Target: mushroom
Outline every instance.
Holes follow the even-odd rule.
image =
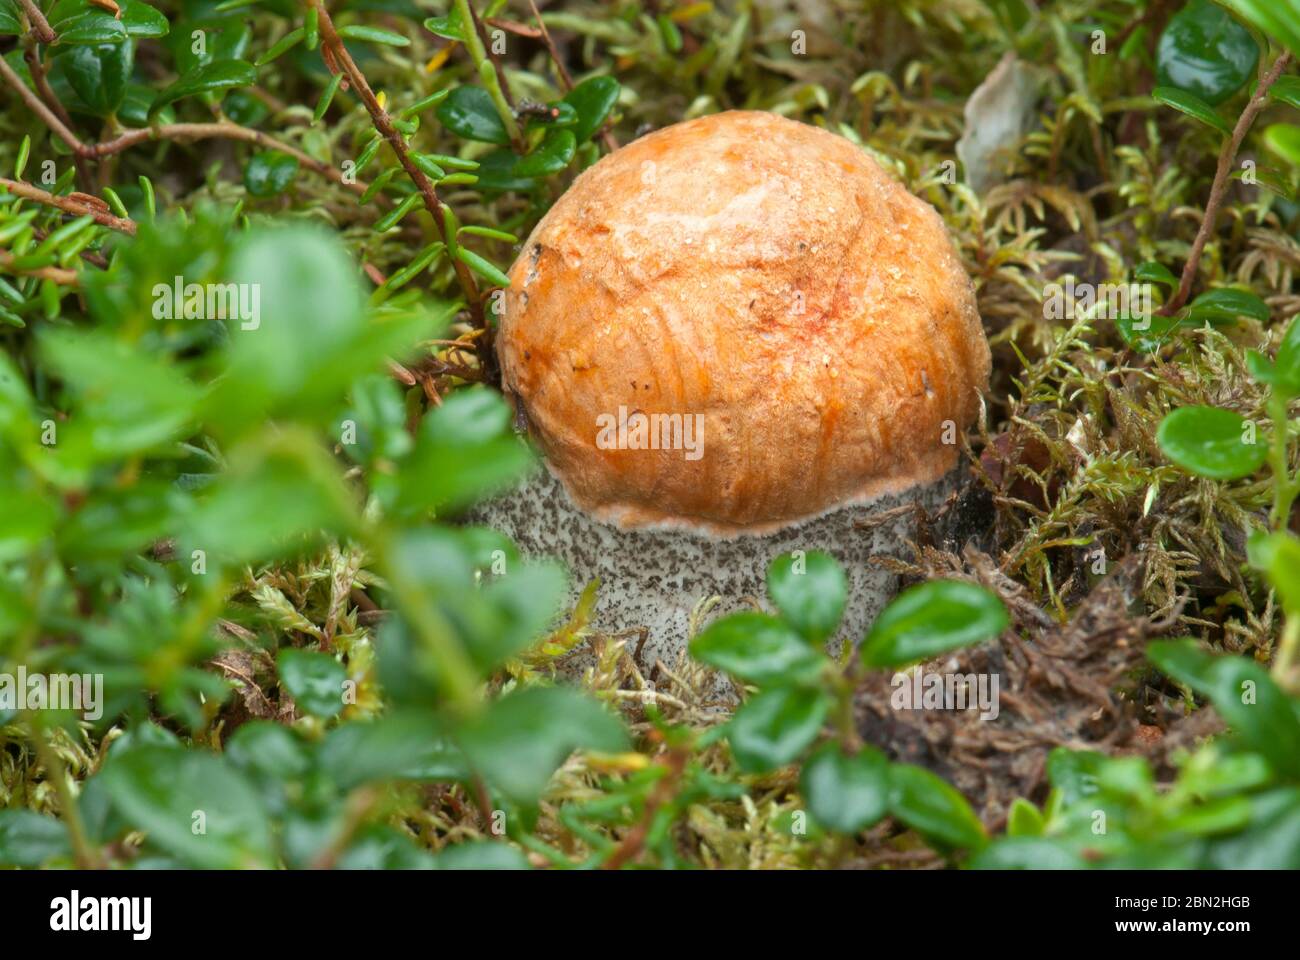
[[[557,556],[570,567],[573,599],[591,579],[601,581],[595,623],[601,629],[649,628],[641,662],[675,664],[698,600],[717,595],[719,613],[761,601],[768,562],[785,552],[826,550],[845,566],[851,592],[840,634],[858,640],[897,587],[896,577],[867,561],[874,555],[895,553],[914,533],[916,502],[933,510],[958,483],[958,439],[976,415],[991,361],[972,287],[936,210],[889,177],[864,151],[837,135],[771,114],[736,110],[683,122],[642,137],[584,171],[534,229],[513,266],[497,343],[504,390],[548,467],[514,490],[477,508],[472,518],[512,536],[525,556]]]

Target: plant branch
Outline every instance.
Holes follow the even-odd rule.
[[[22,7],[30,23],[32,35],[41,43],[48,45],[57,42],[58,36],[51,27],[47,19],[33,0],[19,0]]]
[[[243,141],[293,156],[302,165],[358,194],[366,192],[367,184],[361,180],[347,184],[340,170],[320,162],[306,153],[263,132],[226,121],[207,123],[177,123],[127,130],[110,140],[94,144],[86,144],[30,89],[4,60],[0,57],[0,75],[56,135],[66,143],[78,158],[97,159],[115,154],[142,142],[171,139],[196,139],[219,138]]]
[[[82,142],[44,102],[22,80],[4,58],[0,56],[0,76],[19,96],[30,109],[40,117],[45,124],[77,154],[84,155],[86,147]]]
[[[70,197],[56,195],[27,183],[0,177],[0,187],[17,196],[59,209],[75,216],[89,215],[99,224],[129,235],[135,234],[138,225],[132,220],[118,217],[90,203]]]
[[[1267,102],[1269,90],[1290,62],[1291,53],[1282,53],[1259,84],[1256,91],[1243,111],[1230,137],[1223,145],[1205,213],[1183,272],[1177,292],[1157,313],[1162,316],[1171,316],[1187,302],[1204,249],[1214,229],[1218,213],[1225,195],[1233,163],[1249,129]]]
[[[64,286],[77,286],[77,273],[69,269],[50,266],[28,269],[13,268],[14,256],[7,251],[0,250],[0,268],[18,275],[33,276],[43,279],[47,279]]]
[[[297,159],[300,164],[358,194],[365,192],[367,185],[362,181],[346,183],[341,172],[328,164],[322,163],[304,152],[261,131],[239,125],[229,121],[208,123],[179,123],[127,130],[112,139],[86,147],[87,155],[96,158],[113,155],[141,142],[169,139],[186,139],[190,140],[214,138],[238,140],[287,154]]]
[[[411,159],[408,145],[373,92],[364,76],[342,43],[322,0],[307,0],[308,5],[318,11],[318,21],[323,57],[332,57],[347,76],[353,89],[363,102],[377,131],[386,139],[403,169],[419,191],[425,207],[433,218],[437,231],[449,250],[454,250],[455,237],[448,234],[448,216],[431,180]],[[458,258],[452,258],[452,266],[465,297],[475,326],[487,329],[480,292],[471,272]]]

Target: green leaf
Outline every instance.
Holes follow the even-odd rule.
[[[52,817],[42,815],[31,810],[20,809],[0,809],[0,866],[13,867],[38,868],[55,859],[71,858],[71,850],[67,830],[60,821]]]
[[[1228,123],[1210,104],[1191,93],[1174,87],[1160,86],[1152,90],[1152,98],[1174,108],[1218,130],[1225,135],[1231,135],[1232,129]]]
[[[256,84],[256,70],[252,64],[238,60],[219,60],[192,69],[157,95],[150,107],[149,113],[152,117],[169,104],[186,97],[232,89]]]
[[[847,580],[841,567],[833,557],[823,551],[812,551],[797,557],[792,554],[784,554],[774,559],[768,568],[766,589],[770,599],[776,606],[784,619],[811,641],[818,642],[833,634],[841,619],[847,598]]]
[[[114,754],[104,766],[101,776],[114,805],[133,826],[146,832],[148,841],[177,856],[192,866],[207,869],[266,868],[274,865],[275,857],[270,824],[256,790],[226,762],[208,752],[142,744]],[[201,824],[204,832],[194,829]]]
[[[863,644],[861,657],[868,667],[894,667],[929,658],[954,649],[979,643],[997,636],[1008,626],[1008,616],[1000,600],[984,588],[963,582],[936,580],[907,589],[886,607],[874,623]]]
[[[285,427],[267,438],[258,437],[253,443],[231,449],[229,469],[203,494],[186,534],[186,554],[195,549],[204,550],[209,564],[234,565],[288,555],[319,541],[323,536],[349,533],[355,525],[350,498],[328,453],[301,427]]]
[[[1040,836],[1044,829],[1044,818],[1042,813],[1033,803],[1022,797],[1017,797],[1012,803],[1008,813],[1008,820],[1007,831],[1010,836]]]
[[[525,870],[530,869],[527,859],[516,847],[500,842],[484,840],[465,842],[447,846],[433,857],[433,870]]]
[[[1300,109],[1300,77],[1284,75],[1277,78],[1277,79],[1269,90],[1270,97],[1275,101],[1289,105]]]
[[[998,840],[981,850],[970,862],[971,869],[982,870],[1068,870],[1084,869],[1088,864],[1080,857],[1071,851],[1060,841],[1034,836],[1012,836]]]
[[[1140,264],[1134,271],[1134,279],[1139,282],[1161,284],[1171,289],[1176,289],[1179,284],[1178,278],[1164,265],[1155,261],[1147,261]]]
[[[1195,474],[1206,477],[1229,480],[1248,476],[1256,472],[1267,458],[1267,445],[1254,435],[1253,425],[1234,412],[1213,407],[1197,405],[1176,409],[1165,417],[1157,431],[1159,447],[1172,462]]]
[[[345,39],[351,39],[388,46],[402,47],[410,45],[410,40],[406,37],[393,31],[371,26],[353,24],[339,28],[338,34]]]
[[[889,811],[889,763],[881,752],[870,746],[851,756],[842,752],[838,744],[828,743],[814,753],[804,765],[800,780],[800,789],[815,820],[826,828],[839,833],[854,834],[876,823]]]
[[[578,748],[618,753],[628,747],[628,738],[620,720],[596,701],[569,687],[535,687],[511,693],[492,704],[487,711],[464,726],[458,739],[473,768],[513,803],[532,807],[546,787],[555,770]]]
[[[1277,352],[1273,367],[1274,385],[1290,396],[1300,395],[1300,318],[1294,318],[1289,325]]]
[[[276,59],[293,48],[305,38],[305,28],[299,27],[285,34],[263,54],[254,61],[255,67],[260,67]]]
[[[16,5],[14,0],[0,0],[0,36],[7,35],[19,36],[23,32]]]
[[[1221,7],[1209,0],[1193,0],[1171,18],[1158,44],[1156,55],[1157,81],[1162,86],[1175,87],[1193,94],[1212,104],[1221,103],[1243,87],[1255,72],[1259,56],[1259,48],[1250,32]]]
[[[890,813],[902,823],[947,848],[981,848],[987,840],[984,828],[963,796],[942,779],[924,768],[906,764],[895,764],[890,767]]]
[[[454,510],[499,491],[520,478],[534,461],[531,452],[510,430],[510,408],[499,394],[484,387],[457,390],[439,407],[427,415],[421,425],[415,448],[400,478],[401,489],[397,504],[409,511],[438,507]]]
[[[613,77],[600,76],[590,78],[578,84],[562,99],[574,108],[578,116],[578,120],[572,131],[578,143],[585,142],[598,132],[617,102],[620,92],[620,84]]]
[[[1115,318],[1116,327],[1125,343],[1134,350],[1143,353],[1154,353],[1171,340],[1180,328],[1189,325],[1177,317],[1169,317],[1153,313],[1147,316],[1124,313]]]
[[[1250,291],[1226,287],[1207,291],[1193,300],[1188,309],[1188,319],[1196,324],[1209,323],[1234,322],[1242,315],[1266,324],[1270,317],[1270,310],[1263,300]]]
[[[507,275],[484,258],[462,246],[456,246],[456,257],[464,263],[477,274],[493,285],[499,287],[509,287],[509,279]]]
[[[446,15],[427,18],[423,22],[424,27],[436,35],[442,38],[460,42],[465,40],[459,11],[453,6]]]
[[[690,652],[696,659],[725,671],[742,680],[754,683],[775,685],[804,683],[817,677],[829,664],[828,660],[805,642],[803,638],[784,622],[774,617],[755,612],[741,612],[716,620],[690,642]]]
[[[318,759],[321,770],[339,789],[347,791],[363,784],[394,780],[464,781],[469,779],[469,772],[462,755],[433,716],[422,710],[389,711],[378,720],[343,723],[329,732],[319,750]]]
[[[126,36],[137,39],[158,38],[168,35],[169,25],[167,17],[142,0],[119,0],[120,18],[84,0],[59,0],[47,13],[47,19],[59,37],[59,45],[68,44],[112,42]]]
[[[1287,162],[1294,166],[1300,166],[1300,126],[1284,123],[1270,124],[1263,133],[1263,140],[1267,148]]]
[[[373,824],[359,831],[356,839],[338,859],[335,869],[344,870],[426,870],[435,868],[435,857],[419,846],[406,834],[386,824]]]
[[[244,171],[244,185],[251,195],[258,198],[269,198],[284,192],[292,183],[299,169],[299,162],[295,157],[278,151],[262,151],[249,158]]]
[[[576,149],[575,135],[570,129],[556,128],[548,131],[541,144],[530,154],[519,159],[515,166],[514,172],[516,176],[526,178],[552,175],[564,169],[572,162]]]
[[[66,461],[84,467],[121,455],[145,451],[170,440],[178,440],[194,425],[201,391],[169,363],[100,331],[79,331],[50,328],[40,338],[41,353],[51,369],[60,375],[76,399],[73,409],[77,415],[61,430],[58,452]]]
[[[1224,4],[1294,53],[1300,57],[1300,0],[1224,0]]]
[[[1264,756],[1279,774],[1292,778],[1300,776],[1300,718],[1290,700],[1260,665],[1243,657],[1231,655],[1214,656],[1201,651],[1193,640],[1153,641],[1147,648],[1148,658],[1166,674],[1210,698],[1219,714],[1248,747]]]
[[[319,652],[287,648],[280,651],[277,658],[278,675],[299,708],[312,715],[323,718],[330,718],[341,712],[343,705],[344,684],[347,678],[346,670],[334,657]]]
[[[58,63],[65,77],[84,105],[98,116],[105,117],[116,112],[126,96],[134,61],[134,41],[128,40],[123,42],[72,46],[58,56]]]
[[[814,741],[821,729],[831,705],[827,696],[821,690],[796,687],[780,687],[764,691],[746,701],[736,712],[726,728],[734,757],[743,771],[754,773],[766,772],[793,762]]]
[[[442,125],[464,139],[475,140],[501,145],[509,144],[509,136],[497,112],[489,93],[481,87],[465,85],[453,89],[437,108],[436,115]]]

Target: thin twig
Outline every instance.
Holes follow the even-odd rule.
[[[365,77],[355,63],[341,41],[322,0],[307,0],[308,5],[318,10],[318,24],[321,41],[322,55],[332,57],[344,72],[369,113],[374,126],[387,141],[404,170],[416,186],[442,240],[451,250],[456,238],[448,236],[444,215],[444,205],[437,196],[434,185],[427,175],[411,160],[409,147],[374,94]],[[486,328],[480,293],[472,273],[458,258],[452,258],[452,265],[468,304],[475,327]]]
[[[78,154],[83,154],[86,148],[82,142],[59,118],[21,79],[4,58],[0,56],[0,75],[28,106],[61,139]]]
[[[55,43],[58,37],[37,5],[31,0],[19,0],[27,17],[30,22],[32,35],[40,42],[47,45]]]
[[[0,177],[0,185],[11,194],[56,208],[76,216],[90,215],[99,224],[129,235],[135,235],[137,226],[134,221],[116,216],[91,204],[68,197],[55,195],[25,182]]]
[[[28,269],[19,269],[12,266],[15,257],[7,251],[0,250],[0,268],[16,274],[27,276],[33,276],[43,279],[47,279],[64,286],[77,286],[77,272],[68,269],[50,266]]]
[[[292,156],[302,165],[358,194],[363,193],[368,186],[362,181],[345,182],[342,172],[312,157],[300,150],[274,138],[263,132],[227,121],[208,123],[178,123],[128,130],[109,140],[87,147],[87,155],[97,158],[116,154],[138,143],[155,140],[176,139],[190,140],[216,138],[229,139],[251,143]]]
[[[346,182],[341,171],[312,157],[304,152],[265,133],[227,121],[208,123],[179,123],[127,130],[110,140],[94,144],[87,144],[80,140],[31,89],[27,87],[9,65],[0,57],[0,75],[19,95],[31,110],[38,115],[47,126],[68,145],[77,157],[95,159],[113,155],[142,142],[172,139],[197,139],[220,138],[246,142],[293,156],[302,165],[358,194],[364,193],[368,186],[364,181]]]
[[[1182,274],[1177,292],[1157,313],[1162,316],[1171,316],[1185,304],[1189,296],[1205,246],[1214,230],[1216,219],[1225,194],[1231,169],[1241,145],[1254,121],[1267,102],[1269,90],[1291,60],[1291,54],[1287,52],[1281,55],[1260,82],[1255,93],[1243,111],[1230,137],[1223,146],[1205,213]]]

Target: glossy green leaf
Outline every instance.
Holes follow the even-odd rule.
[[[1222,0],[1226,6],[1289,49],[1295,55],[1300,56],[1300,0]]]
[[[543,141],[532,153],[519,159],[515,166],[514,172],[516,176],[526,178],[546,176],[559,172],[564,169],[572,162],[576,149],[576,141],[573,131],[561,128],[555,128],[548,131]]]
[[[284,192],[293,182],[299,168],[298,160],[294,157],[277,151],[266,151],[255,154],[249,158],[244,171],[244,185],[251,195],[258,198],[268,198]]]
[[[741,705],[727,725],[728,736],[735,759],[743,770],[755,773],[766,772],[793,762],[816,738],[829,711],[830,701],[821,690],[797,687],[779,687],[761,692]]]
[[[896,819],[933,841],[950,848],[980,848],[987,841],[983,826],[963,796],[941,778],[923,768],[907,764],[893,764],[889,770],[890,793],[889,811]]]
[[[124,42],[74,46],[59,55],[58,62],[65,77],[83,103],[98,116],[105,117],[117,111],[125,98],[134,62],[135,44],[129,39]]]
[[[481,87],[464,85],[453,89],[437,108],[436,115],[443,126],[462,138],[502,145],[509,144],[509,136],[497,112],[489,93]]]
[[[1175,87],[1161,86],[1152,90],[1152,98],[1174,108],[1218,130],[1225,135],[1231,135],[1232,129],[1228,122],[1210,104],[1193,94]]]
[[[278,673],[282,683],[292,696],[299,709],[316,717],[331,718],[342,711],[346,670],[334,657],[318,652],[288,648],[280,651],[277,660]]]
[[[503,272],[484,258],[462,246],[456,246],[456,257],[465,264],[473,271],[493,285],[499,287],[509,287],[509,277]]]
[[[1160,284],[1172,289],[1176,289],[1179,283],[1178,278],[1164,265],[1155,261],[1147,261],[1138,265],[1134,272],[1134,279],[1139,282]]]
[[[1212,104],[1221,103],[1244,86],[1254,73],[1259,56],[1259,48],[1249,31],[1224,9],[1210,0],[1192,0],[1171,18],[1160,39],[1156,54],[1157,81],[1161,85],[1185,90]]]
[[[828,743],[813,754],[803,766],[800,781],[800,789],[814,818],[825,828],[839,833],[854,834],[876,823],[888,813],[890,796],[889,777],[889,763],[881,752],[868,745],[854,755],[845,755],[837,743]]]
[[[881,612],[864,641],[861,653],[863,662],[870,667],[894,667],[929,658],[954,649],[983,642],[995,637],[1007,628],[1009,620],[1005,608],[997,597],[983,588],[963,582],[935,580],[910,588],[896,598]]]
[[[576,110],[578,118],[572,132],[578,143],[585,142],[598,132],[617,102],[621,90],[618,81],[608,75],[590,78],[578,84],[562,99]]]
[[[1266,303],[1252,292],[1235,288],[1225,287],[1208,291],[1194,299],[1188,309],[1188,319],[1195,324],[1233,322],[1243,316],[1265,323],[1269,320],[1270,311]]]
[[[206,93],[213,93],[256,84],[256,70],[251,64],[237,60],[220,60],[203,65],[191,70],[157,95],[150,107],[150,116],[156,115],[163,107],[183,98]]]
[[[118,0],[120,18],[84,0],[59,0],[47,13],[47,19],[59,37],[59,44],[111,42],[124,36],[140,39],[155,39],[169,34],[169,24],[165,15],[143,0]]]
[[[821,550],[806,553],[781,555],[773,560],[767,571],[767,591],[769,599],[776,605],[783,618],[810,640],[821,641],[833,634],[841,619],[847,598],[847,581],[843,570],[833,557]]]
[[[183,859],[189,865],[210,870],[272,866],[275,858],[270,824],[260,798],[245,778],[219,757],[202,751],[141,744],[115,754],[100,773],[115,807],[135,827],[145,832],[149,842]]]
[[[814,649],[794,630],[782,620],[756,612],[740,612],[716,620],[690,642],[690,652],[693,657],[745,681],[765,685],[796,684],[812,680],[829,664],[828,660]]]
[[[1256,435],[1254,424],[1234,412],[1217,408],[1197,405],[1176,409],[1165,417],[1157,431],[1157,438],[1161,449],[1172,462],[1198,475],[1218,479],[1235,479],[1251,475],[1259,469],[1267,455],[1267,439]]]

